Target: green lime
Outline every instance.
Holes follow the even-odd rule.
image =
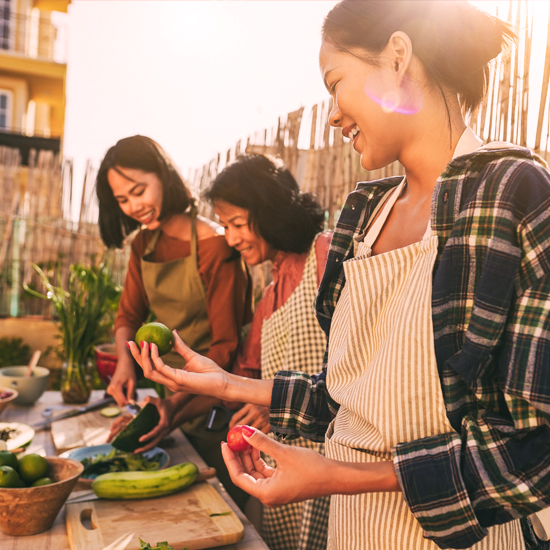
[[[9,466],[18,471],[18,460],[16,454],[10,451],[4,450],[0,452],[0,466]]]
[[[19,474],[22,480],[31,485],[35,481],[41,478],[46,477],[49,472],[49,464],[45,458],[35,453],[31,453],[22,457],[19,461]]]
[[[54,482],[51,478],[47,477],[42,477],[32,483],[31,487],[34,487],[48,485],[54,483]]]
[[[154,343],[157,345],[160,356],[167,354],[172,348],[174,344],[174,336],[167,326],[158,322],[153,322],[144,325],[138,329],[135,339],[136,344],[141,348],[141,342],[144,341],[150,343]]]
[[[23,484],[16,470],[9,466],[0,466],[0,487],[7,488],[19,488],[23,486]]]

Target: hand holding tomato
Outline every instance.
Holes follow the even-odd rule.
[[[227,443],[230,449],[235,452],[242,452],[247,450],[250,448],[250,444],[244,439],[243,434],[243,428],[246,434],[250,436],[255,432],[247,426],[240,425],[236,425],[229,430],[227,436]]]

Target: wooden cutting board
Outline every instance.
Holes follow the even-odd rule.
[[[177,550],[196,550],[239,542],[244,537],[244,527],[237,516],[214,488],[208,482],[199,482],[178,493],[164,497],[140,500],[106,500],[102,499],[85,502],[66,504],[66,523],[71,550],[140,550],[139,537],[153,546],[158,542],[166,541]],[[227,513],[229,515],[212,515]]]
[[[99,445],[105,443],[110,431],[111,426],[116,419],[103,417],[99,411],[92,411],[87,413],[55,422],[51,424],[51,433],[55,448],[59,454],[77,447]]]

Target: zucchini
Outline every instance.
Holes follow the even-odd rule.
[[[116,472],[99,475],[92,483],[92,490],[99,498],[114,499],[138,499],[151,498],[171,494],[181,490],[192,484],[198,476],[198,468],[193,462],[187,462],[163,470],[151,471]]]

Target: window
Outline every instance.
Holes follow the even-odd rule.
[[[0,130],[10,130],[12,125],[12,115],[13,95],[11,91],[7,90],[0,89]]]
[[[0,0],[0,49],[6,50],[11,49],[10,45],[11,33],[11,0]]]

